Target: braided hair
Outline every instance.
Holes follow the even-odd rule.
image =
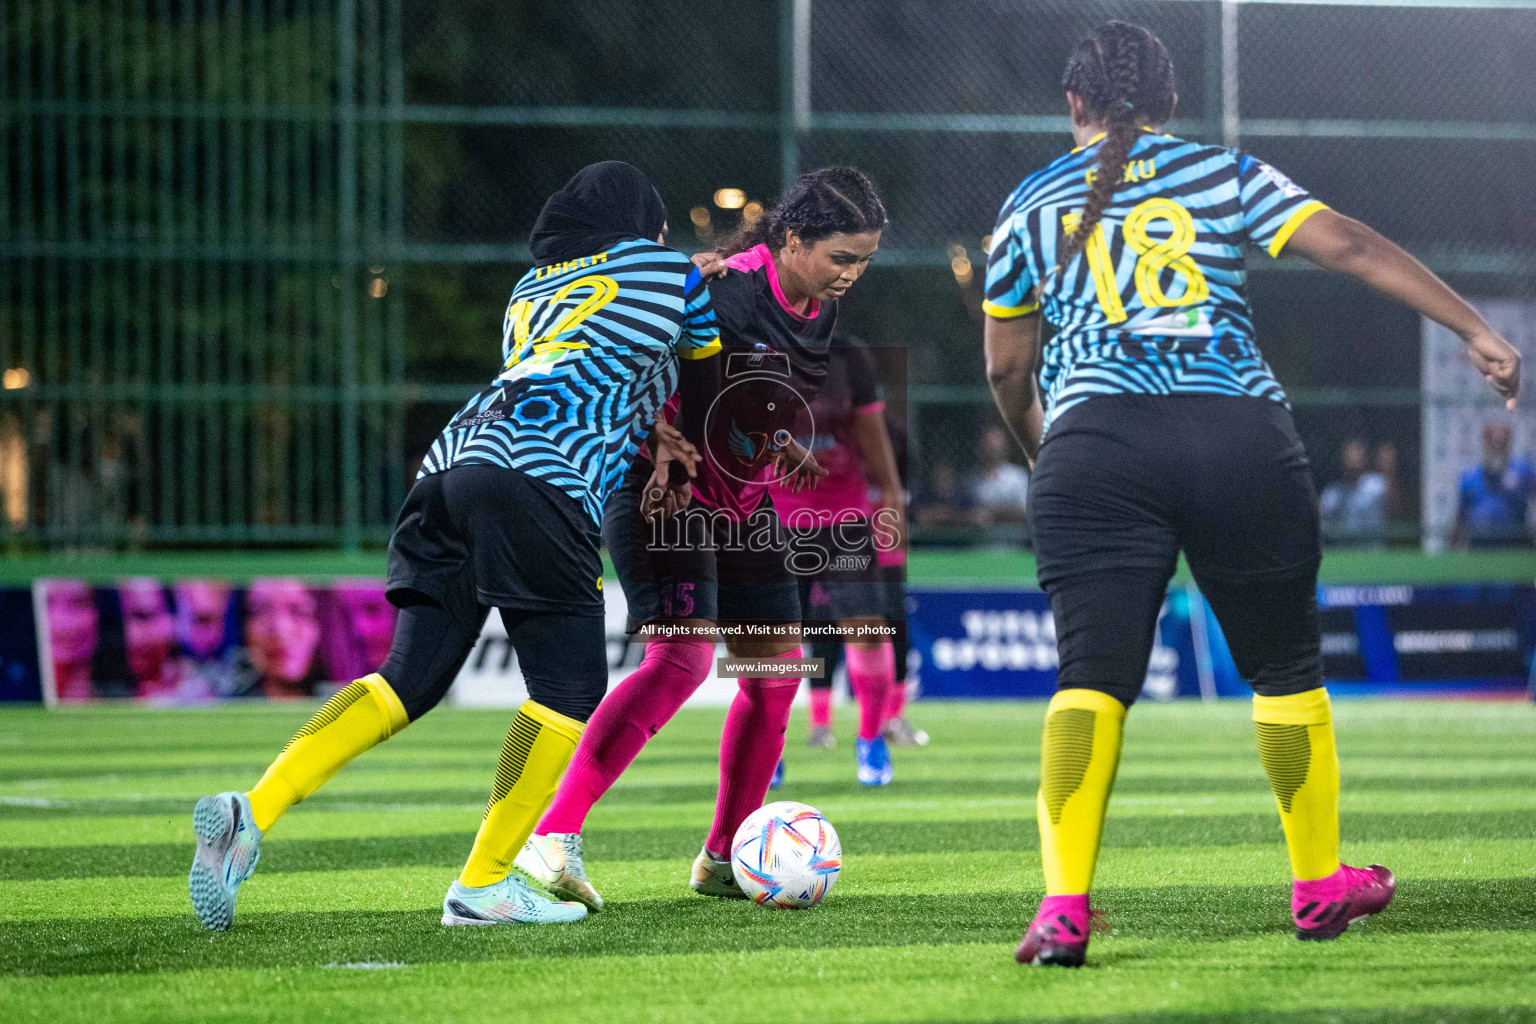
[[[1166,47],[1149,29],[1119,21],[1109,21],[1080,42],[1069,61],[1062,79],[1063,88],[1080,96],[1089,111],[1105,128],[1106,133],[1099,150],[1096,175],[1076,229],[1067,235],[1060,251],[1059,266],[1064,267],[1083,251],[1122,181],[1129,156],[1142,126],[1162,124],[1171,118],[1176,97],[1173,64]]]
[[[852,167],[827,167],[801,174],[779,200],[753,225],[735,234],[722,245],[720,253],[728,257],[765,243],[773,252],[784,248],[788,231],[793,230],[804,241],[810,244],[833,235],[881,231],[887,224],[886,212],[875,184],[864,172]]]

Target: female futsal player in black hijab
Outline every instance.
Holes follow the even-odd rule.
[[[710,378],[720,346],[708,292],[689,258],[660,244],[667,215],[660,195],[641,172],[626,163],[606,162],[584,168],[547,202],[529,239],[536,263],[516,285],[503,324],[500,373],[450,421],[427,455],[390,541],[387,592],[400,611],[391,653],[379,670],[344,687],[295,735],[252,790],[204,797],[193,812],[197,849],[189,880],[192,902],[205,926],[229,928],[238,888],[256,867],[261,839],[286,809],[308,796],[350,760],[399,731],[438,704],[476,643],[490,608],[499,610],[531,695],[513,721],[497,766],[491,798],[466,866],[444,898],[443,924],[552,923],[579,920],[587,911],[580,903],[556,902],[507,872],[548,801],[607,683],[598,525],[605,500],[623,479],[660,409],[678,386],[681,365],[706,368],[689,376]]]

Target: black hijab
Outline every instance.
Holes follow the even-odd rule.
[[[624,239],[655,240],[661,233],[668,217],[661,195],[638,168],[620,161],[605,161],[586,166],[547,200],[530,235],[530,246],[536,265],[541,266],[594,254]]]

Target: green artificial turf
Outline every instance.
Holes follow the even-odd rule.
[[[897,781],[885,791],[864,790],[853,781],[851,713],[841,713],[837,751],[806,750],[803,716],[790,729],[784,797],[815,802],[841,831],[845,869],[828,901],[809,912],[775,912],[691,895],[684,879],[710,820],[720,711],[685,711],[657,737],[587,822],[590,871],[610,905],[585,923],[561,928],[441,929],[439,903],[476,830],[508,714],[441,709],[348,768],[272,830],[230,933],[203,932],[186,902],[191,802],[205,791],[248,786],[311,708],[290,705],[177,712],[110,708],[0,711],[0,1021],[474,1021],[940,1022],[1029,1020],[1294,1024],[1536,1020],[1536,712],[1521,704],[1338,702],[1346,859],[1388,863],[1401,878],[1394,906],[1331,944],[1299,943],[1290,935],[1286,857],[1242,702],[1138,706],[1131,716],[1094,899],[1108,917],[1081,972],[1018,967],[1011,951],[1041,892],[1033,802],[1041,705],[918,703],[911,714],[935,736],[930,748],[896,751]]]

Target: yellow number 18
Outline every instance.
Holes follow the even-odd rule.
[[[1133,274],[1137,295],[1145,307],[1170,307],[1194,305],[1204,302],[1210,294],[1206,279],[1189,253],[1196,239],[1193,219],[1186,209],[1171,199],[1156,197],[1137,204],[1126,217],[1122,229],[1126,244],[1138,255]],[[1127,319],[1114,266],[1111,260],[1108,230],[1102,219],[1085,246],[1084,253],[1095,287],[1096,295],[1109,323],[1119,323]],[[1170,297],[1162,288],[1159,280],[1163,271],[1170,268],[1183,278],[1184,286],[1180,294]],[[1158,219],[1167,222],[1173,230],[1167,239],[1159,241],[1149,236],[1148,227]],[[1063,229],[1070,234],[1077,229],[1081,214],[1074,212],[1063,216]]]

